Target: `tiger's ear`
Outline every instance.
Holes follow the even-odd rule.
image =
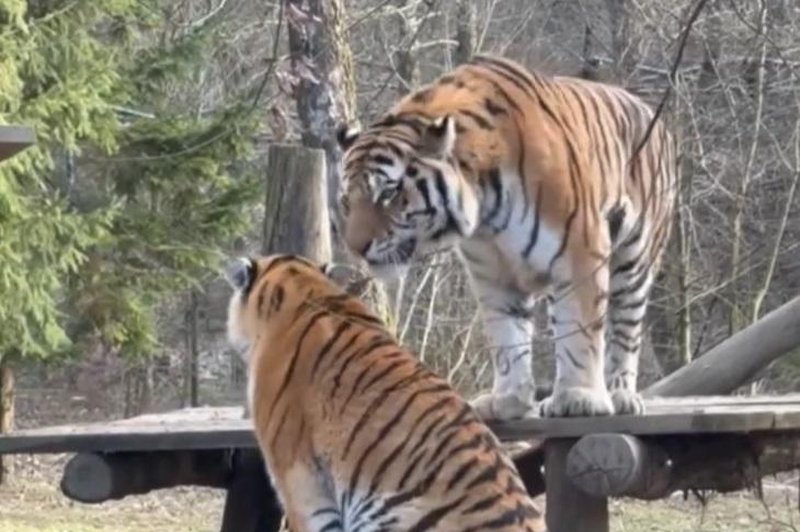
[[[422,136],[422,148],[427,155],[442,159],[450,155],[455,143],[456,137],[456,132],[455,121],[449,114],[444,116],[434,119],[427,127]]]
[[[241,291],[246,291],[252,285],[255,275],[255,263],[251,258],[241,257],[231,262],[225,269],[225,277],[229,284],[236,290]]]
[[[351,126],[346,124],[342,124],[337,129],[336,134],[336,138],[340,148],[345,151],[351,147],[360,134],[360,129],[356,126]]]
[[[323,273],[337,285],[343,289],[350,295],[357,298],[361,298],[365,296],[369,289],[372,278],[368,276],[358,269],[349,265],[330,262],[321,266]]]

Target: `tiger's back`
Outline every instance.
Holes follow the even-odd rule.
[[[409,531],[546,530],[541,514],[531,501],[514,466],[488,428],[480,422],[471,408],[448,384],[421,365],[410,351],[404,349],[358,299],[346,295],[316,266],[296,257],[274,256],[242,264],[239,287],[229,307],[232,337],[249,342],[250,403],[258,441],[292,530],[388,530]]]

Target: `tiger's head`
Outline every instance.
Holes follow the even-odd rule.
[[[411,263],[429,253],[452,246],[458,240],[471,235],[478,224],[478,199],[476,190],[462,174],[461,168],[453,153],[456,140],[456,122],[450,115],[431,120],[417,115],[390,115],[363,132],[341,128],[337,136],[344,153],[344,170],[339,198],[342,216],[344,241],[351,252],[365,260],[373,273],[380,277],[393,277],[402,273]]]
[[[275,323],[278,327],[285,326],[284,317],[290,320],[296,318],[298,309],[302,305],[324,302],[330,296],[361,296],[370,280],[354,268],[334,263],[317,263],[298,255],[276,254],[257,258],[243,257],[232,261],[225,269],[225,278],[234,290],[228,307],[227,326],[229,340],[235,347],[243,350],[252,345],[259,336],[266,333],[266,323]]]

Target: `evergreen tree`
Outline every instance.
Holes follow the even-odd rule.
[[[236,98],[215,110],[200,112],[174,95],[183,86],[191,85],[219,29],[207,23],[171,39],[154,39],[166,24],[157,0],[0,0],[0,123],[22,123],[36,129],[38,143],[0,167],[0,366],[30,356],[46,357],[56,353],[78,353],[87,337],[130,354],[149,352],[155,344],[154,311],[162,300],[210,274],[217,266],[220,245],[245,227],[248,203],[255,199],[255,184],[232,165],[245,159],[254,123],[251,117],[256,102],[248,94],[243,104]]]
[[[188,101],[184,96],[197,81],[224,27],[211,21],[169,40],[160,38],[167,30],[154,27],[140,37],[140,42],[161,42],[157,47],[141,47],[125,66],[130,93],[124,109],[135,110],[117,137],[119,149],[112,157],[86,162],[92,176],[84,180],[80,202],[120,208],[110,227],[112,238],[92,248],[81,273],[72,277],[69,306],[75,310],[70,329],[75,337],[99,341],[128,355],[146,355],[154,353],[157,342],[153,323],[160,303],[217,273],[222,249],[248,228],[250,206],[256,202],[259,185],[248,173],[247,159],[256,122],[252,112],[257,102],[252,95],[237,95],[214,111],[201,110],[197,101]]]

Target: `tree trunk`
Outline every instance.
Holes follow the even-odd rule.
[[[452,60],[455,66],[468,61],[475,51],[477,40],[476,36],[477,32],[476,21],[476,2],[473,0],[459,0],[456,11],[456,34],[455,39],[457,43]]]
[[[631,0],[606,0],[606,4],[609,15],[611,39],[615,73],[614,78],[624,85],[626,81],[634,72],[639,60],[639,40],[634,31],[631,13]]]
[[[9,362],[0,360],[0,434],[12,432],[14,424],[14,395],[15,391],[14,382],[14,374]],[[2,454],[0,456],[0,485],[2,484],[7,471],[6,469],[7,465],[3,460]]]
[[[673,222],[677,231],[673,237],[677,247],[678,271],[677,275],[678,297],[677,319],[678,323],[678,352],[680,363],[684,365],[690,363],[692,359],[692,332],[690,288],[689,283],[691,272],[691,233],[687,217],[691,207],[693,190],[692,186],[693,182],[694,168],[691,157],[685,157],[685,167],[679,169],[676,214]]]
[[[598,70],[599,62],[594,56],[594,38],[589,24],[586,24],[584,31],[584,38],[582,48],[582,66],[579,76],[584,79],[591,80],[599,80],[599,75]]]
[[[327,167],[328,201],[331,212],[336,212],[336,200],[341,168],[341,153],[338,146],[335,133],[338,126],[343,123],[351,122],[355,116],[355,82],[352,58],[345,21],[345,8],[342,0],[287,0],[287,10],[290,21],[288,27],[289,49],[293,74],[300,80],[295,87],[294,96],[302,132],[302,142],[307,147],[324,149]]]
[[[186,315],[186,353],[184,367],[184,387],[183,402],[184,406],[196,407],[199,403],[198,365],[199,359],[198,336],[198,322],[197,318],[199,309],[198,298],[196,291],[192,290],[189,296],[188,307]]]
[[[419,72],[413,47],[416,34],[416,24],[412,15],[418,2],[412,2],[408,0],[398,0],[396,3],[399,33],[398,38],[399,45],[393,56],[393,62],[398,78],[396,90],[399,96],[403,96],[409,92],[418,84]]]
[[[767,50],[768,39],[762,39],[759,54],[759,59],[754,89],[755,109],[754,123],[752,140],[748,152],[745,156],[742,174],[737,186],[734,215],[733,219],[731,257],[730,265],[731,309],[729,322],[730,334],[734,334],[747,325],[747,311],[751,304],[739,295],[743,288],[740,278],[743,270],[743,258],[746,253],[743,249],[744,243],[744,224],[746,201],[753,176],[756,157],[759,151],[760,140],[762,131],[762,119],[764,108],[764,73]],[[761,15],[759,34],[766,28],[768,10],[765,4]]]
[[[353,122],[355,118],[355,82],[352,55],[348,39],[344,4],[342,0],[288,0],[287,5],[290,20],[289,29],[289,49],[294,73],[300,80],[295,87],[294,95],[302,131],[302,141],[305,146],[324,150],[327,167],[327,196],[334,230],[332,235],[336,260],[349,261],[349,254],[345,253],[338,237],[341,224],[338,214],[337,196],[340,179],[342,155],[337,143],[335,133],[339,125]],[[393,323],[390,304],[384,286],[376,281],[368,298],[375,312],[388,324]]]

